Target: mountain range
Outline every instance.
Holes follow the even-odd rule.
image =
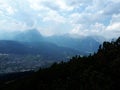
[[[33,30],[29,30],[22,32],[18,32],[13,35],[10,35],[9,38],[7,37],[1,40],[0,41],[0,62],[2,62],[1,71],[4,72],[12,71],[27,70],[36,68],[42,66],[51,64],[53,62],[58,62],[62,60],[67,61],[65,60],[69,60],[72,56],[79,55],[83,56],[86,55],[92,54],[95,52],[97,52],[97,50],[101,42],[98,38],[97,40],[96,37],[85,37],[75,38],[70,35],[52,36],[46,37],[42,36],[38,30],[34,29]],[[18,64],[19,61],[19,66]]]
[[[34,29],[30,30],[28,30],[21,32],[16,32],[12,34],[14,35],[8,35],[8,33],[6,37],[6,34],[4,38],[3,35],[1,38],[0,36],[0,40],[8,40],[17,41],[21,43],[30,43],[34,44],[38,43],[40,44],[44,43],[48,43],[48,45],[51,44],[58,45],[56,46],[70,48],[76,50],[80,52],[80,54],[84,55],[96,52],[97,51],[99,46],[105,39],[103,37],[95,36],[85,36],[87,37],[83,36],[75,37],[69,34],[61,35],[58,36],[58,35],[49,36],[49,37],[42,36],[38,30]]]
[[[105,42],[99,47],[98,52],[97,52],[92,55],[82,57],[78,55],[73,57],[68,61],[66,62],[62,61],[59,63],[54,63],[49,67],[45,68],[41,68],[37,71],[23,72],[8,74],[4,74],[0,75],[0,90],[116,90],[120,87],[119,83],[120,81],[119,76],[120,78],[120,36],[117,40],[109,42]]]

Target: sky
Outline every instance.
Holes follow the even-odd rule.
[[[0,0],[0,32],[7,31],[7,32],[16,31],[23,31],[32,29],[36,29],[40,31],[40,33],[46,36],[56,35],[63,34],[68,34],[82,36],[88,36],[92,35],[103,36],[107,38],[111,38],[120,36],[120,0]]]

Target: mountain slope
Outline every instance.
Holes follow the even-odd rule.
[[[23,42],[30,42],[34,43],[39,42],[44,42],[56,44],[57,46],[69,48],[76,50],[80,52],[80,54],[85,55],[89,55],[91,52],[92,54],[97,51],[99,46],[104,39],[101,37],[92,36],[86,37],[81,37],[79,36],[75,37],[71,35],[67,34],[66,35],[54,36],[56,35],[49,37],[45,37],[41,35],[39,31],[35,29],[30,29],[32,30],[28,30],[20,32],[15,32],[12,34],[11,32],[9,36],[9,34],[6,35],[10,37],[4,37],[4,39],[2,35],[1,39],[18,41]]]
[[[52,43],[44,42],[33,42],[35,43],[31,42],[21,42],[6,40],[1,40],[0,43],[0,53],[11,54],[20,54],[22,55],[27,54],[25,55],[29,54],[32,55],[39,54],[41,55],[46,59],[50,58],[52,60],[56,60],[60,59],[59,60],[61,59],[60,57],[65,57],[63,58],[62,59],[64,59],[68,56],[72,56],[80,53],[76,50],[68,48],[58,46]]]
[[[65,35],[67,36],[52,36],[48,38],[47,37],[47,41],[57,44],[58,46],[62,46],[72,48],[77,50],[81,52],[85,55],[87,54],[88,55],[91,53],[93,53],[97,51],[100,44],[100,42],[99,42],[95,39],[92,37],[86,37],[76,38],[69,36]]]
[[[1,90],[20,90],[22,89],[27,90],[31,89],[32,90],[115,90],[119,88],[120,88],[119,84],[120,82],[119,75],[120,77],[120,39],[119,37],[116,41],[108,42],[104,42],[99,48],[98,52],[91,56],[92,55],[85,57],[76,56],[69,60],[71,61],[67,62],[63,62],[59,63],[60,64],[55,63],[49,68],[40,69],[40,70],[27,77],[21,78],[18,79],[12,82],[5,84],[7,83],[2,83],[1,86]]]
[[[50,64],[54,62],[58,62],[62,60],[66,61],[67,60],[73,56],[79,54],[80,52],[76,50],[64,47],[61,47],[56,45],[52,43],[44,42],[40,41],[42,42],[22,42],[7,40],[0,40],[0,73],[5,73],[16,72],[30,70],[34,70],[32,69],[36,70],[39,67],[49,66]]]
[[[15,35],[13,39],[17,41],[28,42],[38,42],[43,40],[43,37],[38,30],[34,29],[30,29],[32,30],[26,30],[28,31],[21,32],[16,35]]]
[[[21,43],[16,41],[6,40],[0,40],[0,53],[1,53],[5,54],[3,53],[8,54],[24,54],[29,52],[27,51],[28,49],[29,48],[25,45]]]

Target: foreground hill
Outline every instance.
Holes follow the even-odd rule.
[[[116,90],[120,88],[119,84],[120,82],[119,75],[120,77],[120,39],[119,37],[116,41],[108,42],[104,42],[103,45],[100,46],[98,52],[95,54],[91,56],[85,57],[76,56],[69,60],[71,61],[67,62],[63,62],[59,63],[60,64],[55,63],[49,68],[41,69],[38,71],[27,77],[22,78],[18,78],[17,80],[8,81],[3,83],[1,83],[1,87],[0,90]]]

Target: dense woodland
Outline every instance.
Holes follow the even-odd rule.
[[[98,52],[88,56],[83,57],[79,56],[76,56],[70,59],[68,62],[54,63],[51,67],[47,68],[42,68],[38,71],[31,74],[27,76],[13,80],[1,82],[0,89],[1,90],[119,90],[120,85],[120,36],[116,41],[106,42],[105,42],[101,45],[100,46]]]

